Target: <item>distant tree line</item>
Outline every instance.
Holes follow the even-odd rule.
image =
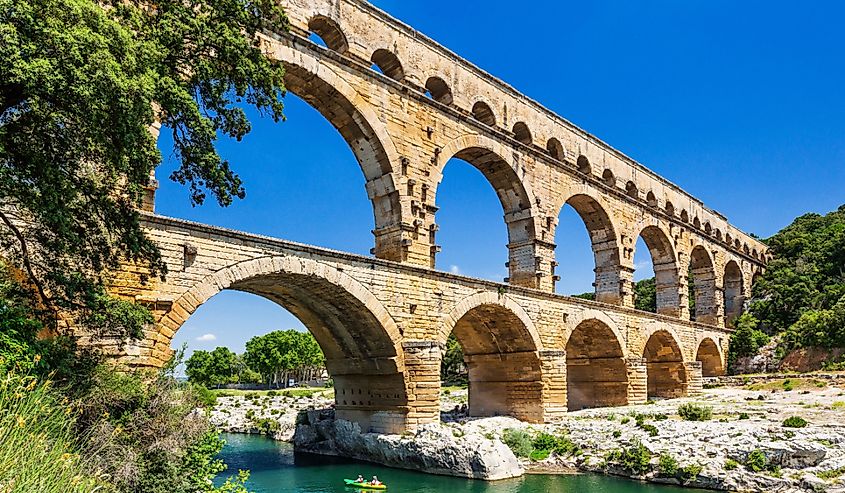
[[[289,380],[306,381],[320,377],[324,372],[325,358],[317,342],[310,333],[291,330],[271,332],[265,335],[254,337],[247,342],[245,354],[239,355],[224,347],[218,347],[212,351],[196,350],[186,362],[186,373],[190,380],[196,383],[210,387],[223,385],[229,383],[262,383],[278,386],[286,386]]]

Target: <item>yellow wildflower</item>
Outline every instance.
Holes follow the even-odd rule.
[[[26,424],[26,419],[20,416],[17,416],[17,421],[18,427],[23,428]]]

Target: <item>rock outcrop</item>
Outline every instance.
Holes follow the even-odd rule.
[[[393,467],[423,471],[429,473],[487,480],[496,480],[521,476],[525,471],[510,449],[499,440],[492,440],[482,435],[471,433],[464,434],[450,427],[439,424],[426,425],[413,432],[400,435],[385,435],[373,433],[362,433],[358,425],[344,420],[335,419],[332,411],[307,411],[299,421],[294,438],[295,451],[300,452],[340,456],[373,462]]]

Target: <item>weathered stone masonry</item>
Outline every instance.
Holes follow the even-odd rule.
[[[510,414],[531,421],[548,421],[566,410],[682,395],[700,389],[702,376],[724,371],[730,321],[741,311],[754,277],[763,269],[768,255],[763,245],[671,183],[400,22],[361,0],[284,0],[292,33],[266,33],[261,37],[268,56],[286,65],[286,87],[318,109],[348,142],[365,176],[375,218],[373,259],[149,215],[144,223],[163,251],[170,270],[166,280],[140,284],[140,273],[129,267],[115,275],[112,291],[152,306],[158,319],[143,342],[121,353],[129,364],[159,366],[169,357],[172,336],[197,307],[222,289],[239,289],[269,298],[297,315],[321,343],[337,386],[337,411],[375,430],[399,430],[438,418],[440,354],[451,331],[461,340],[470,374],[470,408],[475,415]],[[436,195],[445,164],[455,156],[478,168],[498,193],[509,238],[509,277],[503,284],[462,277],[434,270],[437,251]],[[597,304],[555,295],[555,223],[562,207],[568,203],[580,214],[590,235],[595,258]],[[633,310],[634,245],[642,236],[654,261],[659,316]],[[694,278],[695,322],[688,319],[688,273]],[[144,207],[152,212],[155,192],[152,186]],[[311,33],[319,35],[326,47],[308,41]]]

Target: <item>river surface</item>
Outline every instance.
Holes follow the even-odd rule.
[[[251,471],[248,489],[255,493],[283,492],[288,493],[357,493],[362,490],[343,486],[343,478],[355,478],[359,473],[370,479],[374,473],[389,486],[388,491],[398,493],[542,493],[546,492],[565,493],[691,493],[695,490],[646,484],[610,477],[595,475],[527,475],[521,478],[490,483],[481,481],[431,475],[339,459],[299,455],[294,457],[292,446],[257,435],[223,434],[226,444],[220,456],[230,467],[223,475],[237,474],[238,469],[247,469]]]

